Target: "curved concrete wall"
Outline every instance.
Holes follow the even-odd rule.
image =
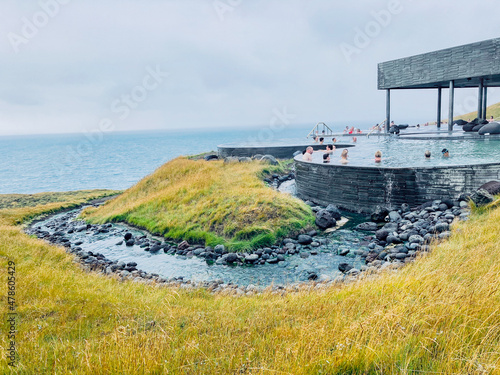
[[[300,198],[324,205],[332,203],[348,211],[369,213],[378,207],[384,207],[390,209],[399,208],[402,203],[408,203],[412,208],[431,200],[447,198],[456,199],[463,193],[469,193],[488,181],[495,180],[500,180],[500,163],[495,163],[459,166],[403,168],[363,167],[344,165],[321,164],[302,161],[299,155],[295,159],[297,194]]]
[[[271,145],[260,146],[254,145],[249,146],[241,145],[218,145],[218,153],[220,157],[227,157],[231,156],[240,157],[251,157],[258,154],[265,155],[271,155],[277,158],[287,159],[292,158],[294,153],[297,151],[302,151],[309,146],[312,146],[314,150],[322,149],[326,149],[327,143],[320,145],[317,142],[312,144],[280,145],[273,146]],[[354,147],[354,144],[345,144],[335,143],[336,148],[343,148]]]

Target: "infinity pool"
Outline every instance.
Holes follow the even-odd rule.
[[[417,139],[407,139],[397,136],[392,137],[358,137],[354,147],[348,149],[348,165],[354,166],[407,167],[452,166],[500,162],[500,139],[427,139],[423,140]],[[340,155],[343,148],[338,148],[331,156],[330,164],[340,165]],[[313,162],[323,163],[323,153],[314,151]],[[382,159],[381,163],[375,163],[374,155],[377,150],[382,151]],[[445,147],[450,153],[450,157],[444,158],[441,152]],[[431,152],[431,159],[426,159],[424,154],[427,149]],[[344,137],[341,143],[346,143]]]

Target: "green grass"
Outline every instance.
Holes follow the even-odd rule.
[[[455,224],[450,240],[434,247],[431,253],[396,273],[390,272],[345,286],[334,286],[322,291],[312,289],[283,295],[268,293],[237,298],[211,294],[204,290],[191,291],[120,281],[94,273],[84,272],[63,249],[25,235],[13,222],[23,222],[36,213],[63,208],[76,202],[66,201],[38,207],[0,210],[0,280],[7,280],[7,261],[16,262],[16,295],[18,319],[17,345],[19,358],[16,369],[9,368],[3,350],[0,368],[2,374],[339,374],[500,374],[500,236],[500,210],[495,205],[473,212],[470,222]],[[7,348],[7,299],[5,290],[0,296],[2,319],[0,345]]]
[[[120,191],[97,189],[95,190],[88,190],[69,192],[55,192],[31,194],[0,194],[0,210],[4,209],[2,217],[4,222],[12,224],[19,224],[19,215],[24,212],[27,215],[22,216],[23,220],[29,219],[38,215],[42,212],[49,213],[62,209],[68,209],[76,207],[86,202],[94,200],[113,196],[121,193]],[[12,214],[12,218],[8,216]]]
[[[87,190],[67,192],[55,192],[31,194],[0,194],[0,209],[11,208],[33,207],[39,205],[50,204],[50,203],[71,201],[77,204],[87,201],[90,199],[96,199],[115,195],[120,193],[120,191],[107,190],[103,189],[98,189],[94,190]]]
[[[167,163],[116,198],[97,209],[87,209],[82,216],[93,223],[116,222],[125,222],[164,236],[169,239],[186,240],[191,243],[201,243],[207,245],[223,244],[236,251],[272,245],[279,239],[308,228],[315,222],[310,208],[301,201],[289,195],[277,192],[267,187],[261,178],[274,173],[283,173],[290,165],[290,161],[285,161],[278,167],[259,162],[239,163],[226,163],[219,161],[192,160],[181,157]]]

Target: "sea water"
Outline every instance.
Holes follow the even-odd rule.
[[[98,133],[92,134],[73,134],[10,136],[0,137],[0,194],[79,190],[100,188],[121,190],[131,186],[166,162],[181,155],[188,155],[217,150],[217,145],[230,142],[269,141],[285,138],[299,138],[304,139],[312,126],[287,127],[282,128],[268,127],[246,129],[186,130]]]

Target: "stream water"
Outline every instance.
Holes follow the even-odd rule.
[[[339,263],[348,263],[359,269],[363,261],[355,254],[367,249],[368,242],[365,238],[366,234],[350,229],[361,221],[361,217],[352,217],[343,228],[327,235],[313,237],[319,244],[315,246],[304,246],[300,251],[312,254],[306,258],[296,255],[286,256],[286,261],[272,264],[244,266],[208,265],[204,259],[196,257],[188,258],[184,256],[170,255],[162,251],[153,254],[136,245],[128,247],[124,244],[116,245],[122,240],[125,233],[130,231],[136,238],[143,235],[163,241],[161,238],[152,236],[147,232],[131,228],[122,224],[113,224],[109,227],[103,226],[96,226],[81,232],[65,230],[64,238],[68,239],[73,247],[78,246],[84,251],[102,254],[111,261],[136,262],[137,268],[149,273],[155,273],[166,279],[179,278],[196,282],[221,280],[225,283],[231,283],[243,286],[254,285],[260,287],[265,287],[272,284],[281,285],[307,281],[309,275],[313,272],[317,274],[320,281],[332,280],[341,274],[338,270]],[[68,212],[57,214],[36,222],[33,226],[51,234],[69,227],[64,225],[76,221],[73,226],[85,224],[76,218],[81,209]],[[351,250],[347,256],[336,255],[346,249]],[[108,232],[102,233],[103,229]]]

